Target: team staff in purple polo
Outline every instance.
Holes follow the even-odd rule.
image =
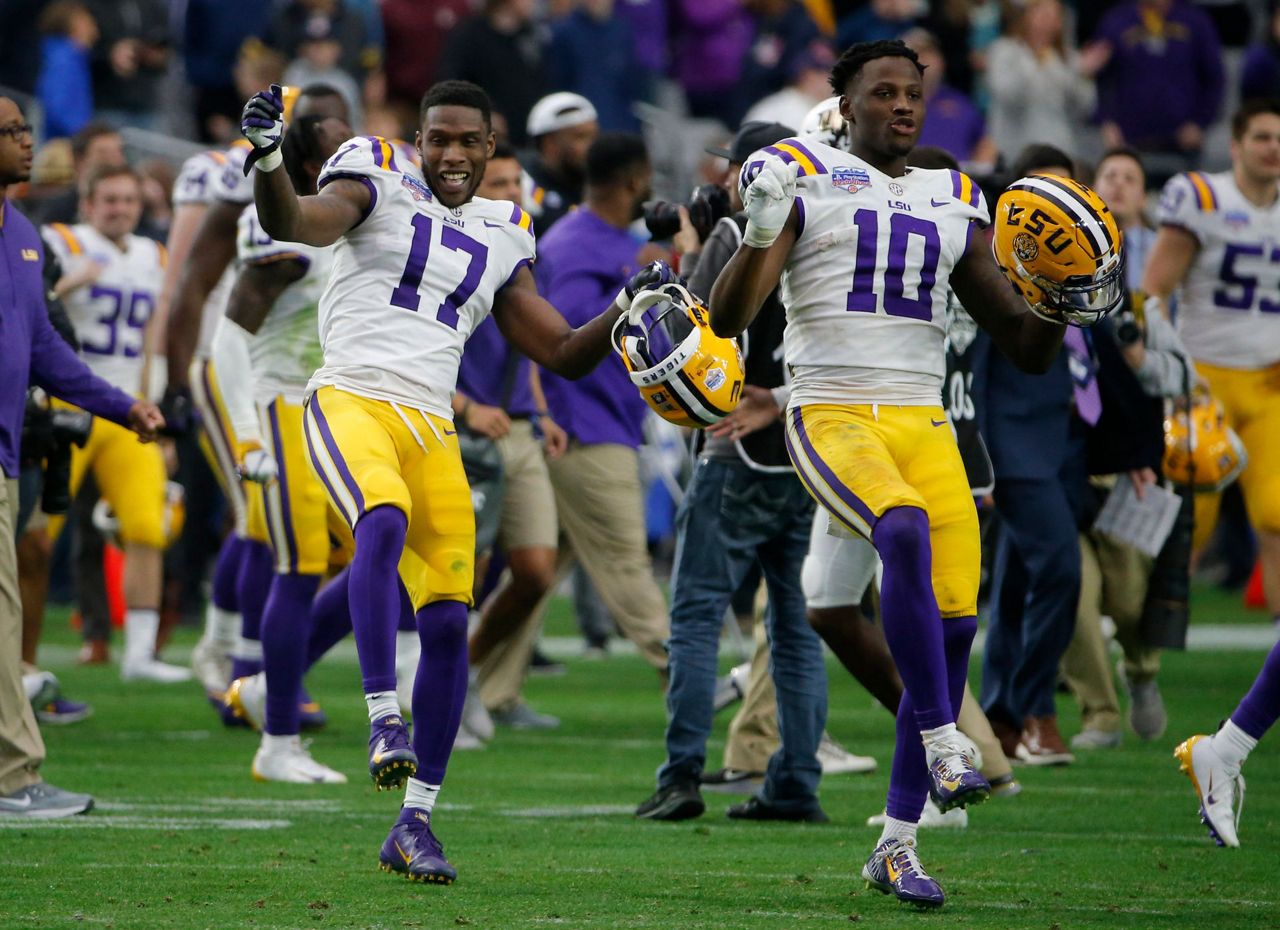
[[[0,96],[0,343],[5,349],[0,355],[0,464],[5,480],[0,483],[0,814],[46,818],[87,812],[94,802],[89,795],[71,793],[43,782],[38,770],[46,753],[21,677],[21,612],[14,541],[14,523],[18,502],[19,445],[28,384],[35,383],[53,395],[134,430],[145,442],[153,439],[164,421],[154,404],[136,400],[93,374],[53,329],[47,316],[41,270],[45,250],[35,226],[4,197],[8,187],[29,179],[33,153],[32,129],[13,100]]]

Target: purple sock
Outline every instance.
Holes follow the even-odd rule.
[[[306,650],[303,646],[309,639],[311,620],[311,603],[319,585],[320,577],[313,575],[287,574],[275,576],[265,605],[261,627],[264,666],[266,673],[266,703],[264,729],[270,735],[297,735],[300,731],[299,697],[302,679],[305,670]]]
[[[1277,643],[1269,653],[1257,678],[1231,717],[1232,721],[1254,739],[1261,739],[1280,717],[1280,643]]]
[[[352,632],[349,598],[349,585],[350,569],[346,567],[331,582],[323,587],[311,602],[311,634],[307,646],[306,668],[309,669],[335,645]]]
[[[364,693],[394,691],[396,686],[395,663],[395,635],[400,615],[398,563],[403,552],[407,527],[407,516],[395,507],[384,505],[366,511],[355,527],[355,554],[350,568],[349,583],[350,610],[362,675]]]
[[[468,683],[467,628],[467,607],[461,601],[442,601],[425,606],[416,615],[422,649],[412,695],[413,731],[413,747],[420,764],[418,778],[432,786],[442,783],[459,726]]]
[[[917,714],[911,702],[909,692],[905,691],[897,714],[895,751],[892,763],[886,813],[893,818],[913,823],[918,822],[928,793],[929,785],[926,756],[921,737]],[[958,715],[968,671],[970,648],[977,629],[976,616],[941,620],[948,677],[948,696],[954,715]]]
[[[217,608],[234,613],[239,613],[239,603],[236,590],[237,576],[245,545],[247,541],[233,533],[225,538],[219,550],[213,574],[211,600]]]
[[[881,607],[886,640],[916,714],[915,732],[932,729],[955,722],[948,691],[947,664],[943,640],[942,623],[932,585],[929,528],[926,513],[917,507],[902,506],[890,509],[878,520],[871,539],[882,560],[884,568],[881,590]]]
[[[262,613],[274,574],[274,558],[269,545],[245,539],[238,572],[236,587],[241,616],[241,636],[248,641],[260,641]],[[232,658],[232,679],[255,674],[262,669],[259,659]]]

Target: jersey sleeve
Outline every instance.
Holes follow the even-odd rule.
[[[46,246],[58,259],[65,273],[71,263],[80,256],[84,254],[83,246],[72,228],[62,223],[52,223],[41,227],[41,236]]]
[[[214,184],[226,163],[225,157],[222,153],[204,152],[188,158],[183,164],[173,187],[172,199],[174,207],[191,204],[205,204],[211,199]]]
[[[1172,177],[1165,185],[1160,198],[1157,214],[1159,224],[1182,228],[1199,241],[1203,241],[1204,218],[1218,208],[1216,196],[1207,179],[1199,172],[1189,172]]]
[[[252,173],[247,177],[244,172],[244,165],[251,147],[247,141],[241,140],[233,144],[224,154],[225,162],[215,175],[211,187],[211,199],[244,205],[253,201],[253,182]]]
[[[351,139],[344,143],[324,165],[318,179],[318,188],[322,190],[331,182],[342,179],[357,181],[364,184],[370,193],[370,202],[362,221],[375,211],[381,198],[380,193],[385,193],[388,185],[399,184],[403,168],[393,146],[384,138],[372,136],[362,136]],[[424,184],[421,189],[428,192]]]
[[[506,228],[502,243],[502,259],[509,267],[506,272],[504,282],[499,290],[511,283],[520,269],[528,266],[531,270],[536,258],[536,241],[532,226],[532,216],[520,206],[511,204],[511,211],[505,211],[506,202],[494,202],[501,212],[505,213]]]
[[[258,221],[255,209],[246,209],[237,221],[237,258],[243,265],[264,265],[283,260],[292,259],[306,261],[305,256],[292,244],[278,242],[265,233]]]

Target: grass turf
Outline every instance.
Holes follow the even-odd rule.
[[[365,771],[366,727],[356,664],[349,646],[314,670],[308,682],[332,721],[311,746],[314,756],[348,774],[350,785],[317,787],[257,784],[248,776],[256,735],[221,729],[194,686],[123,685],[113,667],[73,668],[66,630],[50,629],[52,666],[72,696],[95,704],[96,715],[75,727],[46,728],[51,782],[97,795],[98,809],[87,817],[38,825],[0,819],[0,928],[21,928],[403,928],[786,928],[827,925],[1069,928],[1280,927],[1280,891],[1274,872],[1280,857],[1280,753],[1265,743],[1248,763],[1248,777],[1255,786],[1244,812],[1240,850],[1217,850],[1199,823],[1192,791],[1170,754],[1178,738],[1210,729],[1232,708],[1262,663],[1258,652],[1169,654],[1162,680],[1172,722],[1167,737],[1147,745],[1130,736],[1120,750],[1083,754],[1069,770],[1020,770],[1025,793],[974,809],[969,830],[923,833],[923,861],[949,893],[942,912],[916,913],[865,887],[856,876],[877,835],[863,821],[882,806],[893,739],[890,720],[842,671],[832,665],[829,730],[847,745],[881,760],[880,772],[824,780],[821,799],[833,822],[825,826],[738,824],[723,818],[729,797],[711,794],[704,818],[681,824],[638,822],[629,813],[653,788],[653,771],[662,759],[663,706],[654,674],[636,657],[570,662],[566,677],[530,681],[530,702],[564,719],[553,734],[502,733],[486,750],[455,755],[436,816],[439,833],[460,876],[451,888],[412,884],[376,870],[376,854],[398,807],[399,794],[375,794]],[[718,767],[728,712],[718,719],[708,765]],[[1064,732],[1079,728],[1071,700],[1059,698]]]

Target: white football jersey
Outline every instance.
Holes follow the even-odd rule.
[[[945,370],[946,310],[951,270],[965,253],[975,230],[990,220],[985,200],[978,186],[960,171],[911,168],[900,178],[891,178],[848,152],[823,144],[814,136],[787,139],[751,155],[743,169],[742,183],[750,183],[767,153],[800,164],[796,202],[800,223],[799,237],[788,258],[780,285],[788,320],[784,337],[785,357],[793,378],[792,403],[939,405]]]
[[[250,357],[254,373],[257,403],[266,405],[280,394],[295,405],[303,402],[308,381],[323,362],[319,337],[318,310],[320,298],[327,285],[336,246],[321,248],[298,243],[277,242],[264,232],[258,222],[256,208],[250,205],[238,220],[237,260],[241,268],[283,261],[303,262],[306,269],[304,276],[288,286],[278,298],[250,343]]]
[[[127,236],[122,249],[87,224],[52,224],[42,229],[45,242],[59,257],[65,274],[72,274],[89,262],[100,264],[103,269],[97,280],[68,294],[63,301],[80,343],[82,357],[93,372],[127,393],[138,394],[141,383],[144,329],[154,311],[163,280],[166,255],[164,247],[150,239],[135,235]]]
[[[325,364],[311,379],[309,390],[328,384],[365,397],[399,402],[449,419],[463,345],[491,309],[495,294],[510,282],[521,265],[531,265],[536,254],[530,216],[518,205],[478,198],[452,210],[439,204],[416,166],[400,164],[384,139],[359,136],[344,144],[324,166],[319,181],[320,187],[339,179],[355,179],[367,185],[372,195],[368,215],[336,243],[334,267],[320,304],[320,332]]]
[[[251,172],[246,176],[243,168],[248,155],[252,150],[252,145],[244,138],[232,143],[225,153],[226,162],[220,172],[215,175],[211,188],[211,198],[237,204],[250,204],[253,200],[253,177]]]
[[[1216,366],[1239,369],[1259,369],[1280,362],[1280,200],[1263,209],[1252,204],[1240,192],[1230,171],[1211,174],[1192,172],[1176,176],[1165,185],[1158,213],[1160,223],[1180,227],[1195,237],[1200,246],[1179,292],[1176,328],[1192,358]]]
[[[227,164],[227,158],[224,153],[216,151],[205,151],[189,157],[182,165],[173,187],[172,202],[175,207],[188,204],[207,204],[213,195],[214,185],[221,175]]]

